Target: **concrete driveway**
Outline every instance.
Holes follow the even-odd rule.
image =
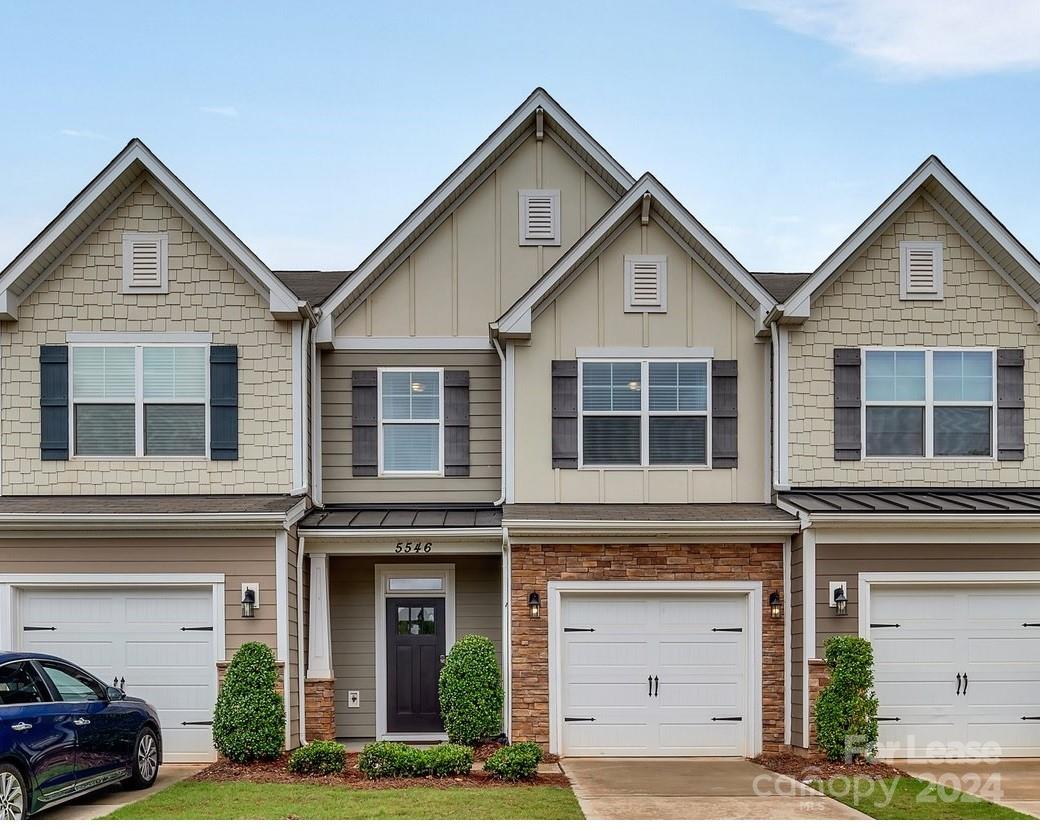
[[[897,767],[916,777],[958,789],[991,801],[999,803],[1040,819],[1040,759],[971,760],[911,760],[891,762]]]
[[[581,759],[561,760],[561,765],[569,778],[587,819],[866,819],[864,815],[824,796],[787,777],[766,770],[744,759],[726,758],[704,759]]]
[[[146,798],[171,785],[187,778],[204,769],[206,765],[182,764],[163,764],[160,769],[156,782],[151,788],[144,790],[128,790],[119,785],[114,785],[38,814],[41,819],[52,820],[88,820],[107,815],[120,807]]]

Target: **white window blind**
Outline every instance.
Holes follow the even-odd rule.
[[[442,373],[438,370],[380,370],[380,474],[410,474],[439,475],[443,472],[442,457],[443,432]]]

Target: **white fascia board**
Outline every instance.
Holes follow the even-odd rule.
[[[997,513],[955,514],[915,514],[905,515],[885,513],[879,515],[855,514],[844,515],[824,513],[804,514],[808,525],[817,528],[837,527],[850,528],[858,527],[869,528],[896,526],[907,528],[929,528],[940,529],[954,527],[977,529],[988,528],[1001,528],[1010,525],[1018,527],[1040,527],[1040,514],[1005,514]],[[789,505],[783,504],[784,509],[792,509]]]
[[[503,538],[502,528],[447,528],[433,529],[410,527],[384,529],[314,528],[302,528],[298,530],[299,536],[310,538],[381,539],[410,537],[433,538],[445,540],[457,539],[462,540],[484,539],[499,540]]]
[[[797,520],[735,521],[615,521],[514,519],[503,521],[511,537],[530,535],[607,536],[643,536],[647,535],[664,536],[738,536],[785,535],[798,532],[800,525]]]
[[[401,243],[426,225],[429,221],[471,176],[475,175],[509,138],[541,108],[563,131],[567,133],[599,164],[615,178],[621,188],[629,188],[636,180],[615,160],[568,114],[540,87],[510,116],[388,237],[361,264],[358,268],[321,306],[322,314],[331,321],[347,298],[363,285]],[[320,343],[331,343],[331,331],[319,326]]]
[[[603,359],[610,359],[614,358],[625,359],[645,358],[652,359],[713,359],[715,351],[713,347],[576,347],[576,358]]]
[[[149,344],[211,344],[213,337],[212,332],[199,332],[193,331],[173,332],[91,332],[71,331],[66,333],[66,342],[70,344],[110,344],[123,343],[136,344],[140,343]]]
[[[168,527],[217,528],[255,528],[259,526],[281,527],[286,520],[287,513],[227,513],[223,514],[197,513],[108,514],[25,514],[0,514],[0,528],[11,530],[23,528],[36,530],[56,528],[68,529],[81,527],[86,529],[113,528],[133,528],[154,529]]]
[[[430,337],[411,336],[399,337],[378,337],[356,336],[354,337],[334,337],[332,343],[335,350],[366,351],[493,351],[489,337],[484,336]]]

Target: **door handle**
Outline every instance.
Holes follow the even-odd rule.
[[[654,696],[657,697],[659,688],[659,677],[655,675],[654,678]]]
[[[964,683],[963,684],[963,694],[966,696],[968,688],[968,677],[967,673],[964,673],[963,678]]]
[[[653,696],[653,680],[652,676],[648,676],[648,696]]]
[[[74,725],[79,726],[84,726],[89,725],[91,721],[85,718],[77,718],[72,721]]]
[[[19,732],[26,731],[32,729],[32,724],[24,722],[20,722],[12,725],[12,730]]]
[[[962,676],[960,672],[956,676],[957,684],[957,688],[956,695],[960,695],[961,690]]]

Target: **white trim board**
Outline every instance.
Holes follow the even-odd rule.
[[[445,654],[449,653],[456,640],[455,579],[455,565],[450,563],[440,564],[431,563],[413,564],[375,564],[375,593],[376,673],[376,740],[421,741],[437,741],[446,740],[447,736],[442,733],[418,734],[388,733],[387,728],[387,665],[386,642],[386,600],[395,594],[389,594],[386,588],[389,577],[430,576],[439,576],[443,578],[443,589],[439,591],[408,591],[399,595],[407,597],[443,597],[445,601]]]
[[[66,333],[66,342],[70,344],[164,344],[187,345],[208,344],[212,343],[213,337],[212,332],[185,331],[181,332],[170,331],[158,332],[96,332],[72,331]]]
[[[591,581],[571,580],[550,580],[547,587],[548,606],[549,740],[550,753],[558,753],[561,747],[560,698],[562,683],[560,641],[562,618],[560,613],[563,595],[588,593],[607,594],[741,594],[746,594],[747,630],[746,678],[748,725],[748,757],[754,757],[762,751],[762,607],[763,587],[761,581],[658,581],[624,580]]]
[[[410,336],[404,337],[377,337],[355,336],[353,337],[335,337],[332,342],[334,349],[356,351],[489,351],[493,349],[489,338],[481,336],[433,337]]]

